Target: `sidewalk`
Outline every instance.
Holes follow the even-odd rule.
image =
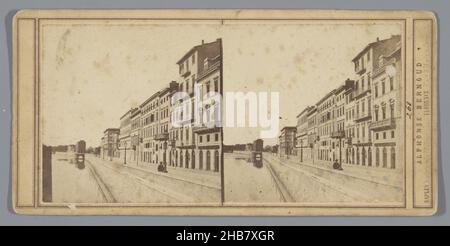
[[[188,169],[184,168],[167,166],[167,173],[159,172],[157,170],[157,164],[155,164],[140,162],[139,163],[131,161],[130,163],[128,160],[126,165],[123,164],[123,160],[114,157],[112,161],[104,159],[98,158],[96,159],[100,160],[107,164],[119,165],[123,167],[135,169],[154,174],[158,175],[177,179],[197,184],[208,186],[214,188],[221,188],[220,179],[220,173],[218,172]],[[97,160],[93,159],[91,160]]]
[[[348,176],[354,178],[361,179],[382,184],[396,187],[401,188],[403,184],[403,171],[400,169],[390,169],[371,166],[373,167],[366,166],[347,164],[342,165],[343,170],[337,170],[333,169],[331,162],[327,161],[315,160],[313,165],[312,162],[300,162],[296,156],[290,156],[289,159],[276,157],[284,162],[292,164],[297,165],[324,170],[335,173]]]

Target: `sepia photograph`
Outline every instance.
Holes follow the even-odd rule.
[[[232,89],[245,92],[242,101],[246,102],[247,127],[224,128],[225,203],[295,203],[303,205],[345,205],[382,206],[403,205],[405,198],[403,157],[404,127],[403,110],[404,106],[404,81],[402,62],[402,21],[327,21],[305,22],[301,21],[281,24],[251,25],[238,26],[250,30],[252,34],[241,38],[242,56],[235,59],[246,64],[259,64],[253,68],[243,67],[240,76],[231,78],[227,72],[224,79],[235,83],[225,83],[225,93]],[[266,126],[259,121],[262,117],[272,124]],[[238,68],[226,63],[224,67],[232,67],[234,72]],[[269,116],[261,114],[268,108]],[[261,131],[266,131],[269,136],[265,137]]]
[[[222,130],[219,117],[213,111],[221,105],[214,101],[212,94],[220,94],[222,90],[222,39],[214,34],[214,29],[200,23],[143,22],[139,23],[123,21],[109,24],[105,21],[72,21],[68,23],[43,23],[41,29],[41,52],[42,113],[43,173],[43,192],[44,202],[61,203],[153,203],[162,204],[185,203],[221,203],[221,178]],[[176,39],[181,29],[186,34]]]

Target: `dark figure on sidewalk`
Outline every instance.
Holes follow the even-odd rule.
[[[167,170],[167,166],[165,164],[161,163],[160,163],[157,168],[159,172],[162,172],[167,173],[168,171]]]
[[[343,170],[343,169],[340,163],[336,160],[334,160],[333,167],[333,169],[339,170]]]

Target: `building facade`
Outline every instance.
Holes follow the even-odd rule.
[[[297,115],[296,135],[295,138],[296,138],[294,151],[294,155],[296,155],[300,162],[309,161],[311,160],[311,149],[309,145],[309,121],[308,114],[312,108],[313,107],[307,106],[301,113]]]
[[[119,146],[119,158],[123,159],[124,163],[131,160],[131,140],[130,136],[131,128],[131,113],[133,109],[129,109],[125,114],[121,116],[120,121],[120,125]]]
[[[130,116],[130,120],[131,124],[130,131],[131,156],[130,161],[136,164],[137,165],[139,165],[139,158],[141,151],[142,153],[140,142],[141,144],[141,140],[140,131],[141,133],[140,124],[140,120],[141,112],[140,108],[135,108],[131,111]]]
[[[401,61],[401,47],[400,38],[393,49],[389,49],[385,54],[378,56],[377,63],[373,72],[373,102],[374,106],[373,113],[373,118],[369,127],[373,134],[374,152],[373,154],[374,166],[395,169],[399,163],[397,149],[399,148],[398,139],[401,132],[397,131],[403,108],[399,99],[402,98],[401,77],[402,72]]]
[[[398,153],[402,148],[399,143],[403,133],[397,131],[403,111],[401,103],[402,91],[401,37],[394,35],[387,39],[379,40],[369,44],[355,56],[352,62],[354,66],[355,76],[354,80],[349,79],[341,86],[331,91],[312,107],[308,107],[302,111],[297,118],[297,143],[304,140],[305,128],[305,122],[304,115],[307,115],[308,144],[310,148],[311,160],[314,164],[314,159],[324,161],[333,161],[338,160],[345,164],[366,167],[374,167],[398,169],[399,157]]]
[[[296,134],[297,128],[292,126],[287,126],[289,127],[284,127],[281,129],[281,133],[279,137],[279,155],[282,157],[286,157],[290,156],[294,154],[294,149],[296,145],[295,140],[296,142]]]
[[[177,116],[178,121],[177,124],[172,124],[169,136],[175,147],[171,149],[172,157],[172,166],[194,169],[219,172],[221,166],[222,138],[221,115],[221,97],[210,96],[212,92],[219,96],[222,92],[222,47],[221,40],[219,39],[213,42],[203,44],[194,47],[185,54],[177,63],[179,67],[179,87],[178,91],[184,94],[183,98],[176,98],[172,100],[173,104],[171,113]],[[174,110],[187,109],[181,112],[174,112]]]
[[[118,128],[109,128],[104,131],[104,135],[102,138],[102,158],[106,160],[111,160],[115,157],[119,157],[119,149],[118,151],[119,139],[120,129]]]

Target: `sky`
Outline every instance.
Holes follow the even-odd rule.
[[[211,42],[221,37],[223,41],[223,75],[224,91],[257,91],[280,92],[280,127],[295,125],[297,115],[308,105],[312,105],[328,92],[343,83],[348,78],[354,78],[352,58],[369,43],[375,41],[377,37],[384,39],[396,34],[401,34],[402,26],[399,22],[325,21],[279,21],[275,22],[259,21],[220,22],[214,21],[144,21],[140,22],[114,21],[71,21],[55,23],[49,20],[44,22],[41,31],[41,106],[43,143],[48,145],[71,144],[81,139],[86,140],[88,146],[98,146],[104,130],[111,127],[119,127],[121,117],[129,108],[137,106],[154,93],[178,78],[178,69],[176,63],[190,48],[204,41]],[[250,142],[259,137],[261,128],[250,128],[224,127],[224,144]],[[276,144],[277,138],[264,139],[266,144]]]

